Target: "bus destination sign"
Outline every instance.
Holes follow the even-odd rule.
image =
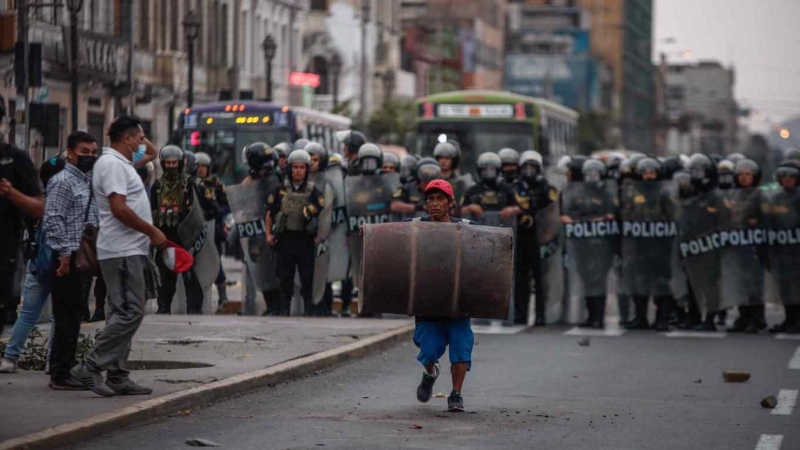
[[[515,110],[513,105],[505,104],[486,104],[482,105],[472,104],[438,104],[436,107],[436,113],[437,117],[448,118],[513,118],[515,115]]]

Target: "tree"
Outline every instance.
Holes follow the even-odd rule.
[[[414,101],[408,100],[391,98],[378,109],[374,110],[368,120],[367,124],[368,134],[374,141],[385,144],[400,145],[405,145],[405,134],[413,130],[414,122]]]

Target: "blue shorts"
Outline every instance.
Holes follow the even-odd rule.
[[[416,359],[424,366],[433,363],[437,363],[444,354],[447,346],[449,346],[449,355],[451,364],[456,363],[468,363],[468,371],[471,365],[471,357],[474,341],[474,335],[471,329],[469,317],[461,319],[437,320],[426,321],[422,320],[417,320],[413,338],[414,344],[421,349]]]

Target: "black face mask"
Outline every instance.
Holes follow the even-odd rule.
[[[92,170],[95,163],[98,157],[91,155],[81,155],[77,157],[76,164],[75,164],[78,169],[84,173],[87,173]]]

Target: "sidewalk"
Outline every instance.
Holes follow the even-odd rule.
[[[110,412],[145,401],[231,377],[263,369],[310,355],[342,347],[411,324],[411,320],[331,318],[280,318],[225,316],[164,316],[148,315],[136,336],[131,353],[132,379],[154,389],[153,395],[103,398],[89,392],[52,391],[47,386],[49,378],[42,372],[20,371],[15,374],[0,374],[0,403],[2,410],[0,424],[0,448],[3,441]],[[84,326],[80,332],[92,334],[103,325],[98,323]],[[185,365],[198,366],[194,368],[171,368]],[[42,325],[43,335],[47,336],[47,325]]]

